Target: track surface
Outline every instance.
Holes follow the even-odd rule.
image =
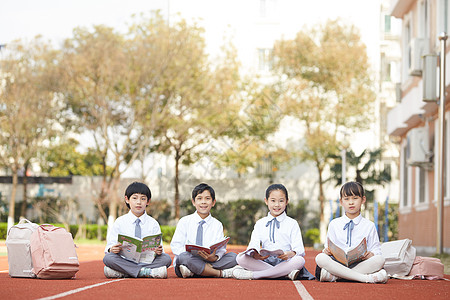
[[[2,299],[121,299],[125,298],[144,299],[154,298],[161,299],[302,299],[373,299],[450,299],[450,281],[440,280],[436,281],[420,280],[409,281],[392,279],[386,284],[366,284],[349,282],[325,283],[314,281],[265,280],[237,280],[233,279],[199,278],[181,279],[176,277],[173,268],[168,269],[168,279],[106,279],[103,274],[103,246],[84,245],[77,249],[78,256],[81,263],[80,270],[73,280],[47,280],[16,278],[10,278],[7,272],[7,256],[0,256],[0,288]],[[306,267],[312,274],[315,268],[314,257],[318,252],[307,248]],[[245,249],[243,247],[230,246],[229,250],[237,253]],[[166,247],[166,252],[171,254],[170,249]],[[450,279],[449,275],[445,277]]]

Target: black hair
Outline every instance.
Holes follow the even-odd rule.
[[[149,188],[146,184],[139,182],[133,182],[127,187],[125,191],[125,195],[128,199],[134,194],[141,194],[146,195],[149,200],[151,199],[151,192]],[[125,202],[128,208],[130,208],[129,204]]]
[[[204,192],[206,190],[208,190],[210,193],[213,201],[215,201],[215,192],[213,188],[212,187],[205,183],[201,183],[194,188],[192,192],[192,199],[195,200],[195,197],[200,194]]]
[[[340,198],[347,196],[358,196],[362,198],[365,194],[363,186],[358,182],[347,182],[341,187],[340,192]]]
[[[281,190],[285,195],[287,201],[289,199],[288,194],[288,192],[285,186],[281,184],[271,184],[266,190],[265,198],[268,199],[270,195],[271,192],[275,190]]]

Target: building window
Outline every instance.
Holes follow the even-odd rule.
[[[258,70],[261,71],[270,71],[272,70],[273,62],[273,50],[271,49],[258,49]]]
[[[384,29],[385,33],[390,33],[391,31],[391,16],[389,15],[385,15],[384,25]]]
[[[420,167],[416,167],[416,185],[415,183],[416,189],[416,198],[415,203],[418,204],[422,204],[426,203],[427,196],[426,171],[424,168]]]
[[[402,159],[401,180],[402,190],[401,188],[402,193],[401,198],[401,207],[403,208],[407,208],[411,206],[410,203],[411,203],[410,199],[411,195],[410,191],[411,185],[411,174],[409,173],[411,168],[408,166],[407,161],[407,146],[405,142],[405,146],[403,148]]]

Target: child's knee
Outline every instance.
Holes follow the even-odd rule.
[[[296,264],[295,265],[295,268],[298,269],[302,268],[304,266],[305,262],[305,261],[304,257],[300,256],[295,256],[291,258],[292,263]]]
[[[236,256],[236,260],[237,264],[241,264],[240,265],[245,262],[246,257],[245,257],[246,255],[242,253],[241,253]]]
[[[186,265],[190,260],[190,256],[188,252],[185,252],[181,253],[177,258],[177,262],[175,262],[179,265]]]
[[[322,268],[326,263],[326,262],[329,258],[329,256],[327,254],[323,253],[319,253],[315,258],[316,264],[320,267]]]
[[[168,267],[172,264],[172,260],[168,254],[164,253],[161,255],[162,259],[162,263]]]
[[[379,269],[383,268],[385,263],[385,258],[381,255],[375,255],[370,258],[369,258],[373,264],[377,265]]]

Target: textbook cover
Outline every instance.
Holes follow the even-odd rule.
[[[349,266],[355,263],[360,262],[365,255],[367,251],[367,243],[365,237],[357,246],[346,252],[342,249],[336,245],[328,238],[328,248],[331,252],[336,260],[348,267]]]
[[[217,243],[212,245],[209,247],[205,247],[193,244],[186,244],[185,247],[186,251],[190,252],[193,254],[197,254],[198,251],[204,251],[210,254],[215,251],[214,250],[214,249],[218,249],[225,248],[230,239],[230,237],[225,237],[223,240]]]
[[[118,234],[118,242],[122,244],[122,248],[119,254],[124,258],[138,263],[140,262],[149,263],[153,262],[156,255],[155,249],[161,244],[162,234],[147,236],[142,239],[121,234]]]

